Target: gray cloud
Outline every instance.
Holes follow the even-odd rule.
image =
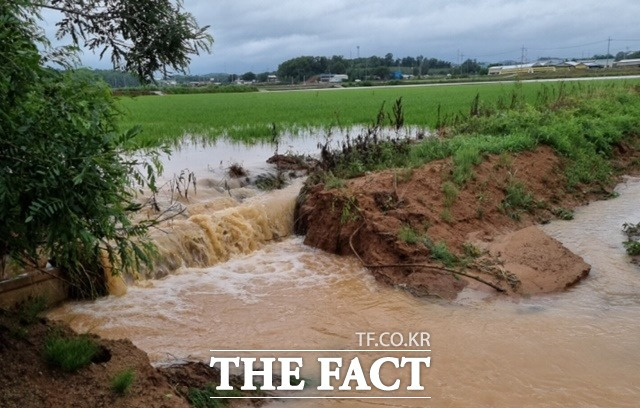
[[[355,57],[359,45],[361,56],[392,54],[397,57],[422,55],[456,61],[458,54],[484,61],[519,59],[523,45],[530,60],[542,56],[578,57],[607,52],[607,37],[634,41],[612,41],[612,52],[640,48],[640,34],[636,20],[640,12],[640,3],[635,0],[466,0],[455,1],[437,0],[406,0],[399,2],[384,0],[355,1],[339,0],[317,0],[313,2],[286,0],[271,2],[260,0],[185,0],[185,8],[195,15],[200,25],[210,25],[215,41],[212,54],[193,57],[191,73],[260,71],[275,70],[281,61],[301,55],[339,55]],[[96,56],[85,51],[83,62],[90,66],[109,67],[108,60],[100,62]],[[48,32],[52,32],[53,14],[47,14]]]

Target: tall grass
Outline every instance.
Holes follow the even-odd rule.
[[[99,345],[92,339],[85,335],[74,337],[66,337],[58,333],[53,333],[46,338],[43,353],[46,362],[52,367],[58,368],[66,372],[75,372],[91,363],[93,358],[97,355],[100,350]]]

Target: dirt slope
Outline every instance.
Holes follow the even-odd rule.
[[[512,156],[492,155],[474,169],[475,177],[455,194],[443,191],[443,186],[452,178],[453,166],[451,159],[438,160],[410,172],[403,170],[388,170],[349,180],[343,188],[326,190],[323,185],[314,186],[303,196],[296,215],[296,232],[306,234],[305,243],[329,252],[346,255],[357,253],[378,279],[389,284],[404,287],[417,294],[452,298],[472,281],[475,286],[488,287],[471,279],[432,267],[399,265],[414,264],[443,265],[433,259],[433,247],[423,243],[426,236],[431,243],[441,243],[460,260],[465,257],[466,272],[499,287],[510,294],[525,295],[563,290],[588,275],[589,266],[539,229],[528,229],[513,233],[532,225],[570,214],[568,210],[593,198],[608,194],[604,186],[593,186],[589,189],[567,192],[562,160],[550,147],[541,147],[536,150]],[[521,207],[513,206],[508,196],[511,187],[519,184],[523,187],[520,191],[530,195],[530,201]],[[401,238],[402,230],[415,232],[418,242]],[[459,262],[446,270],[461,271]],[[475,253],[475,248],[482,249],[482,255]],[[396,265],[388,268],[380,265]]]

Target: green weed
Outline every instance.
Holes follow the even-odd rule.
[[[85,335],[69,338],[65,337],[58,333],[53,333],[46,338],[43,353],[45,360],[51,367],[58,368],[66,372],[75,372],[91,363],[93,358],[97,355],[100,350],[99,345],[92,339]]]
[[[236,390],[225,391],[215,390],[216,385],[212,384],[202,389],[194,388],[189,389],[187,399],[192,406],[196,408],[216,408],[229,406],[232,400],[228,399],[222,399],[225,397],[239,397],[244,395],[241,392]]]
[[[626,223],[623,226],[623,231],[627,236],[628,240],[624,244],[625,248],[627,252],[630,256],[636,256],[640,255],[640,223],[636,224]]]
[[[555,208],[552,212],[556,217],[562,220],[573,220],[574,218],[574,212],[571,210],[567,209],[563,207],[557,207],[559,208]]]
[[[457,187],[453,183],[449,182],[445,182],[442,186],[442,190],[444,197],[444,208],[451,208],[455,203],[459,195],[459,191]]]
[[[500,205],[500,210],[515,220],[519,220],[523,211],[532,211],[535,207],[536,202],[533,196],[527,191],[525,186],[521,182],[514,179],[511,179],[508,183],[505,189],[505,196]]]
[[[360,210],[357,204],[357,200],[355,196],[350,196],[345,199],[343,204],[340,219],[340,224],[344,225],[350,222],[356,222],[360,217]]]
[[[135,379],[135,371],[130,368],[119,373],[112,379],[111,384],[111,390],[115,393],[119,395],[124,395],[128,393]]]
[[[459,264],[460,260],[457,256],[450,251],[446,243],[442,241],[434,243],[429,237],[424,237],[423,241],[425,245],[429,249],[431,258],[440,262],[447,267],[453,267]]]
[[[450,208],[444,208],[440,215],[441,220],[447,223],[453,223],[454,219],[452,214]]]
[[[398,238],[402,241],[409,244],[416,244],[421,241],[421,236],[416,230],[409,226],[403,226],[398,232]]]
[[[325,187],[327,190],[344,188],[345,184],[345,183],[343,179],[335,177],[333,173],[329,172],[325,179]]]

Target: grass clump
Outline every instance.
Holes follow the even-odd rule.
[[[508,183],[505,189],[505,197],[501,203],[500,206],[501,211],[508,215],[515,220],[519,220],[522,212],[525,211],[532,211],[535,207],[536,202],[533,196],[527,191],[525,186],[519,181],[512,179]]]
[[[100,348],[96,341],[90,338],[86,335],[75,337],[66,337],[59,333],[55,333],[50,335],[46,338],[43,353],[46,363],[52,367],[60,369],[66,372],[75,372],[91,363],[93,359],[99,352]]]
[[[416,244],[422,241],[422,237],[420,235],[416,230],[409,226],[403,226],[398,232],[398,238],[402,241],[411,245]]]
[[[196,388],[191,388],[188,393],[187,398],[191,405],[196,408],[216,408],[230,406],[231,400],[222,398],[229,397],[239,397],[244,395],[240,391],[236,390],[224,391],[216,390],[216,385],[211,384],[202,389]]]
[[[449,182],[445,182],[442,187],[442,191],[444,196],[444,207],[451,208],[455,203],[459,195],[459,191],[457,187],[453,183]]]
[[[555,208],[552,212],[555,216],[562,220],[567,220],[567,221],[575,219],[574,218],[574,212],[571,210],[567,209],[563,207],[557,207],[559,208]]]
[[[345,184],[344,180],[340,178],[334,176],[333,173],[329,172],[326,177],[325,180],[325,187],[327,190],[344,188]]]
[[[111,390],[115,393],[119,395],[126,395],[129,391],[135,379],[135,372],[131,367],[117,374],[111,381]]]
[[[460,263],[459,257],[452,253],[449,249],[447,245],[444,241],[434,242],[429,238],[425,237],[423,242],[428,248],[430,252],[433,259],[438,261],[447,267],[454,267]]]
[[[480,149],[476,146],[472,145],[468,145],[456,151],[453,156],[454,169],[453,172],[453,180],[457,185],[462,186],[474,178],[473,168],[482,161],[482,157],[480,153]]]

